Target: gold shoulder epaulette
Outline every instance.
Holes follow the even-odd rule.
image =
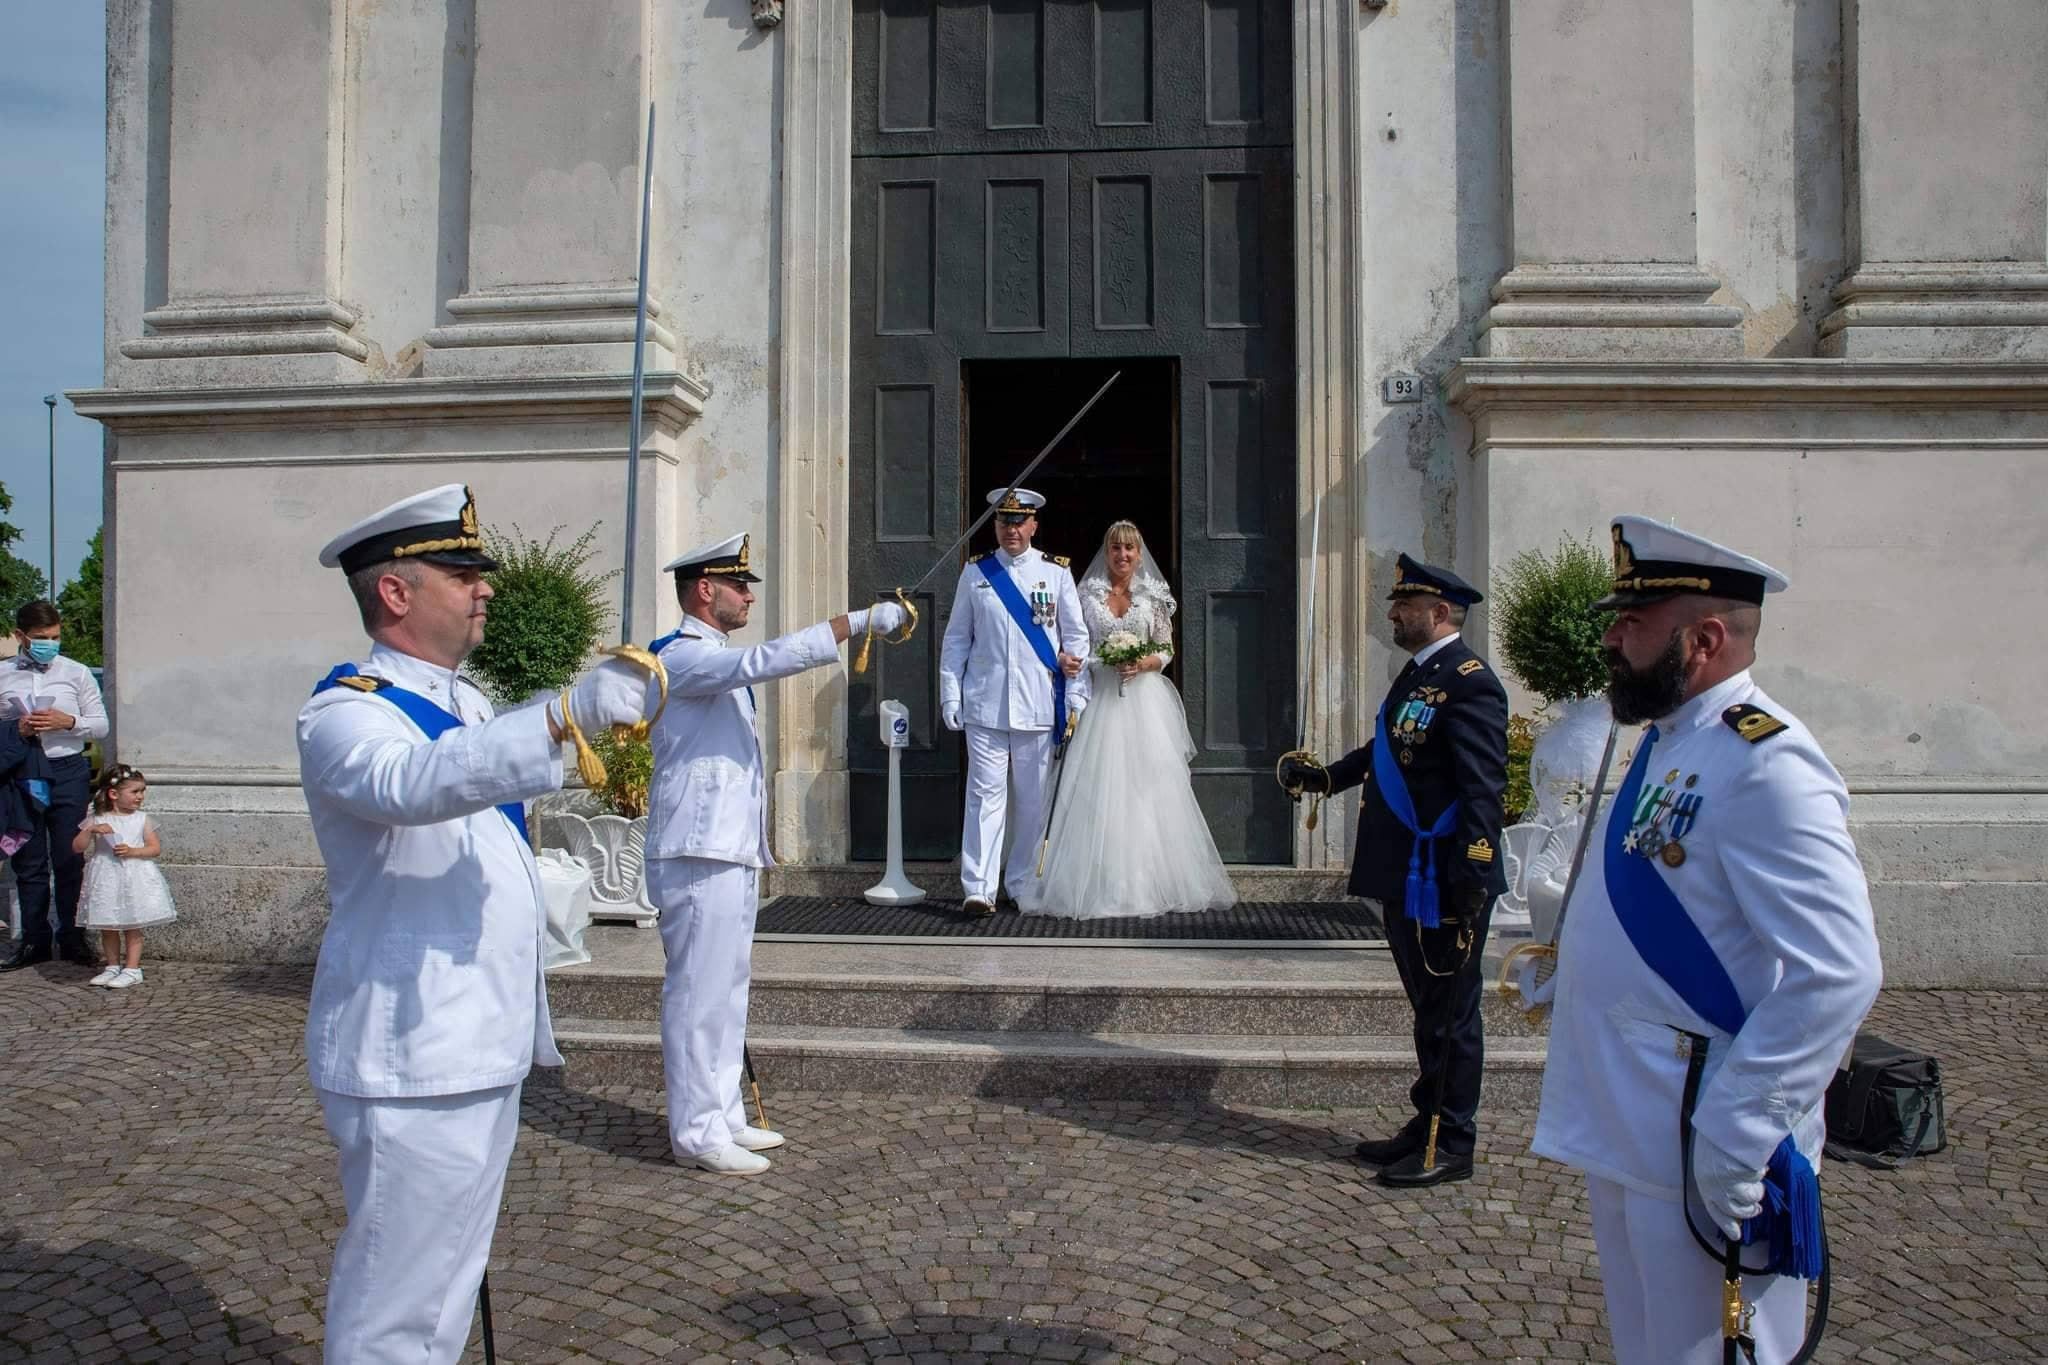
[[[968,563],[976,563],[994,553],[994,550],[986,551],[970,556]]]
[[[388,680],[372,675],[356,674],[336,679],[337,684],[365,693],[373,693],[391,686]]]
[[[1477,658],[1472,658],[1459,665],[1456,671],[1461,677],[1481,671],[1485,668],[1484,660]]]
[[[1746,703],[1732,706],[1724,711],[1722,718],[1744,741],[1755,744],[1788,728],[1784,722],[1755,706]]]
[[[1066,556],[1055,555],[1048,557],[1057,565],[1063,568],[1070,568],[1070,558]]]

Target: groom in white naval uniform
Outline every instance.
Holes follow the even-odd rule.
[[[962,569],[941,650],[941,716],[947,729],[966,732],[969,759],[961,863],[964,909],[971,914],[993,914],[1000,878],[1013,890],[1030,883],[1045,816],[1048,774],[1058,729],[1070,725],[1087,703],[1088,679],[1077,663],[1091,648],[1076,586],[1066,558],[1045,555],[1030,546],[1045,499],[1035,491],[1019,488],[990,492],[1000,549],[973,557]],[[1016,788],[1015,808],[1008,808],[1008,787]]]
[[[1611,676],[1608,696],[1619,724],[1653,722],[1591,836],[1558,949],[1558,971],[1532,997],[1556,989],[1533,1151],[1580,1169],[1585,1176],[1614,1353],[1621,1365],[1709,1365],[1723,1358],[1724,1238],[1743,1230],[1762,1241],[1745,1248],[1742,1290],[1759,1363],[1783,1365],[1803,1339],[1806,1282],[1820,1266],[1818,1212],[1824,1093],[1881,983],[1881,961],[1864,874],[1846,826],[1847,789],[1811,733],[1751,679],[1764,596],[1787,587],[1784,575],[1751,557],[1645,517],[1614,520],[1614,591],[1598,605],[1616,614],[1603,639]]]
[[[492,591],[473,501],[460,483],[403,499],[340,533],[321,551],[320,564],[344,571],[373,646],[366,659],[334,668],[298,716],[302,788],[326,870],[331,912],[319,952],[305,1033],[308,1069],[337,1149],[347,1215],[328,1286],[325,1357],[329,1362],[456,1362],[467,1340],[517,1128],[520,1087],[533,1062],[558,1066],[542,976],[543,897],[519,802],[562,786],[560,702],[495,717],[488,700],[454,670],[481,639]],[[572,717],[584,730],[640,720],[648,687],[639,669],[612,659],[588,674],[566,697]]]
[[[839,645],[872,623],[878,634],[898,630],[906,617],[902,606],[884,602],[745,649],[730,646],[729,636],[747,625],[753,598],[748,537],[738,535],[689,551],[663,567],[673,573],[683,620],[678,630],[653,643],[669,679],[669,705],[654,726],[645,877],[657,907],[666,963],[662,1005],[662,1048],[671,1144],[674,1157],[720,1175],[758,1175],[772,1164],[758,1153],[783,1145],[781,1134],[746,1123],[741,1085],[759,871],[773,864],[765,829],[764,768],[757,735],[753,686],[837,661]]]

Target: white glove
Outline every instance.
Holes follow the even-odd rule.
[[[1534,955],[1528,955],[1518,963],[1514,979],[1522,1011],[1528,1012],[1553,1004],[1557,988],[1557,978],[1554,972],[1538,985],[1536,978],[1540,960]]]
[[[1692,1141],[1693,1180],[1703,1206],[1715,1225],[1732,1241],[1740,1239],[1742,1222],[1762,1212],[1764,1195],[1763,1172],[1732,1156],[1695,1130]]]
[[[876,633],[885,635],[898,631],[907,620],[907,614],[901,604],[890,602],[878,602],[872,608],[848,613],[850,634],[857,635],[864,633],[871,623]]]
[[[568,701],[576,725],[588,734],[616,724],[635,724],[647,714],[650,679],[638,666],[618,658],[607,658],[588,672],[569,690]],[[549,703],[549,715],[558,724],[563,724],[560,697]]]
[[[946,729],[957,732],[963,729],[962,724],[960,706],[958,702],[947,702],[942,707],[942,721]]]

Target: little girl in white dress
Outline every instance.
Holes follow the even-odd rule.
[[[105,969],[88,984],[121,990],[143,982],[141,959],[143,929],[173,922],[177,916],[168,884],[156,861],[162,848],[154,823],[141,810],[148,789],[144,775],[133,767],[116,764],[103,773],[91,811],[81,823],[73,849],[86,857],[80,896],[78,924],[101,930]]]

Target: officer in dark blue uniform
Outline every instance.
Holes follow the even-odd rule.
[[[1290,791],[1338,793],[1371,779],[1362,798],[1349,892],[1378,903],[1391,951],[1415,1015],[1414,1037],[1420,1073],[1410,1092],[1416,1115],[1392,1138],[1359,1142],[1355,1152],[1365,1163],[1381,1166],[1380,1183],[1405,1188],[1468,1178],[1472,1170],[1483,1058],[1481,957],[1493,901],[1506,887],[1500,851],[1506,772],[1507,695],[1495,674],[1459,637],[1467,609],[1483,598],[1455,574],[1402,555],[1389,599],[1394,642],[1413,656],[1394,681],[1376,721],[1375,739],[1325,768],[1310,758],[1289,756],[1276,775]],[[1434,1162],[1425,1162],[1432,1115],[1440,1114]]]

